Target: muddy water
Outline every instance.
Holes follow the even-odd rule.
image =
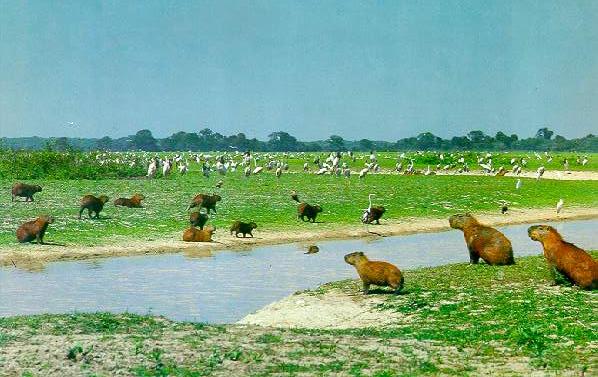
[[[233,322],[258,309],[295,291],[314,287],[329,281],[357,277],[354,269],[343,262],[342,256],[351,251],[364,251],[373,259],[387,260],[404,269],[469,261],[461,231],[440,232],[363,240],[352,240],[313,242],[319,245],[320,253],[312,255],[304,255],[305,245],[295,244],[261,247],[245,251],[222,251],[208,256],[204,253],[197,255],[173,254],[157,256],[139,256],[87,261],[56,262],[49,264],[43,271],[31,272],[11,267],[0,268],[0,316],[35,314],[103,311],[163,315],[173,319],[220,323]],[[598,249],[597,220],[586,220],[552,224],[569,240],[586,249]],[[527,238],[527,225],[515,225],[500,228],[512,241],[516,257],[541,254],[541,246]]]

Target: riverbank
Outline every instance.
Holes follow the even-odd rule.
[[[365,225],[346,226],[326,224],[316,224],[317,229],[296,231],[262,231],[256,230],[254,238],[236,238],[230,235],[227,230],[218,229],[212,243],[187,243],[180,240],[181,233],[171,233],[158,240],[140,240],[117,237],[110,243],[92,246],[19,244],[0,246],[0,266],[14,266],[19,268],[34,269],[43,267],[46,263],[69,260],[78,260],[125,256],[184,252],[193,255],[201,254],[208,255],[219,250],[226,250],[244,249],[258,246],[291,243],[317,244],[318,241],[334,239],[344,239],[402,235],[425,232],[435,232],[449,230],[448,221],[444,218],[415,218],[398,221],[392,220],[383,220],[381,225]],[[511,208],[507,215],[495,214],[483,214],[478,216],[483,223],[494,226],[500,226],[514,224],[598,218],[598,208],[568,208],[558,216],[553,209],[527,209]]]
[[[93,374],[114,376],[213,375],[342,375],[365,376],[432,375],[510,376],[519,375],[595,375],[598,362],[598,326],[594,318],[598,305],[598,292],[581,291],[562,282],[557,286],[550,286],[543,256],[518,258],[516,265],[504,267],[458,264],[405,271],[405,291],[399,296],[378,293],[364,296],[357,279],[330,283],[317,289],[300,293],[285,300],[297,320],[299,311],[304,313],[301,326],[275,325],[280,327],[240,324],[223,326],[176,322],[157,317],[107,313],[60,315],[47,315],[0,318],[0,370],[7,375],[35,376],[40,375],[80,376]],[[336,308],[334,312],[322,306],[318,316],[310,307],[316,299]],[[344,304],[348,301],[366,313],[359,314]],[[351,316],[355,316],[349,326],[337,326]],[[266,308],[260,313],[274,318],[272,310]],[[322,326],[325,315],[329,317],[329,324]]]

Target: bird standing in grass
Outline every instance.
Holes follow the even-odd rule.
[[[560,214],[560,211],[561,213],[564,205],[564,202],[562,198],[557,202],[556,209],[557,215]]]
[[[517,179],[516,185],[515,187],[518,191],[522,186],[522,184],[521,179]]]
[[[224,182],[221,180],[219,180],[216,185],[216,188],[221,188]]]

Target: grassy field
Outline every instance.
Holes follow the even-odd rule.
[[[596,317],[598,297],[596,292],[582,291],[563,282],[558,286],[550,286],[543,257],[518,258],[516,265],[505,267],[460,264],[406,271],[405,292],[399,296],[387,295],[377,309],[396,320],[394,324],[383,329],[369,328],[346,330],[277,329],[232,325],[216,326],[193,323],[178,323],[159,318],[127,314],[117,315],[105,313],[0,318],[0,368],[10,375],[33,376],[52,374],[94,376],[132,375],[136,376],[275,375],[347,375],[352,376],[477,375],[596,375],[598,336]],[[360,283],[350,280],[328,284],[307,294],[324,295],[334,289],[352,295],[359,294]]]
[[[42,214],[50,214],[57,219],[47,232],[47,240],[72,245],[96,245],[124,239],[153,240],[180,234],[188,225],[187,205],[196,193],[219,193],[223,199],[217,206],[218,212],[210,221],[218,228],[217,237],[228,236],[226,231],[233,220],[256,220],[260,230],[313,229],[332,229],[340,225],[359,225],[360,213],[368,206],[368,193],[375,193],[374,203],[387,207],[385,218],[389,221],[401,221],[415,217],[442,218],[457,212],[498,212],[502,201],[507,202],[512,209],[523,211],[527,208],[554,207],[559,198],[563,198],[567,207],[598,205],[598,181],[566,181],[523,179],[523,188],[515,190],[515,177],[463,176],[404,176],[384,174],[368,175],[363,181],[354,176],[349,178],[298,173],[284,175],[278,179],[270,172],[245,178],[239,172],[222,176],[214,174],[207,179],[196,171],[184,176],[174,175],[164,179],[67,180],[41,180],[29,181],[43,186],[44,190],[36,195],[34,203],[10,202],[10,188],[13,181],[0,181],[0,192],[6,193],[0,197],[0,245],[15,243],[14,232],[19,225]],[[89,193],[97,195],[106,194],[111,198],[99,220],[77,220],[79,199]],[[317,218],[322,223],[312,224],[298,222],[296,218],[296,203],[290,199],[290,190],[297,190],[300,199],[323,206],[324,212]],[[146,196],[143,209],[132,209],[113,206],[112,200],[118,197],[128,197],[137,192]],[[220,178],[225,182],[221,190],[214,187]]]

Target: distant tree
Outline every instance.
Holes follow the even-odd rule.
[[[96,148],[99,150],[111,150],[113,141],[110,137],[106,136],[104,137],[103,137],[96,142]]]
[[[367,139],[362,139],[359,141],[359,145],[361,149],[365,151],[369,151],[374,149],[374,144],[371,140]]]
[[[466,150],[471,148],[471,141],[468,137],[464,136],[456,136],[452,138],[450,143],[452,148],[462,150]]]
[[[278,131],[279,132],[274,132],[269,135],[268,149],[274,151],[297,151],[297,143],[298,145],[297,139],[286,132]]]
[[[137,149],[145,151],[157,151],[159,150],[156,139],[153,136],[150,130],[145,129],[139,131],[132,137],[131,144],[132,149]]]
[[[331,135],[327,141],[332,151],[340,151],[344,149],[344,140],[341,136],[335,135]]]
[[[550,140],[552,137],[554,133],[554,132],[550,130],[546,127],[543,127],[538,130],[535,137],[539,139],[541,139]]]
[[[419,149],[426,150],[437,149],[440,147],[442,140],[441,138],[436,136],[430,132],[420,133],[416,138],[417,140],[417,148]]]

